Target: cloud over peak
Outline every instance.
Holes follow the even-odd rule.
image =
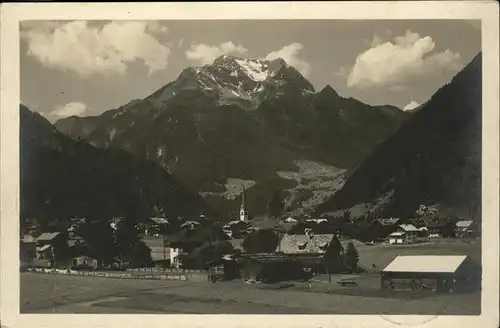
[[[87,107],[84,103],[80,102],[71,102],[64,105],[57,105],[52,112],[50,112],[48,116],[53,117],[59,118],[63,118],[73,116],[81,116],[86,112],[87,108]]]
[[[407,83],[413,79],[427,78],[440,75],[446,71],[450,71],[455,72],[462,68],[460,54],[447,49],[440,52],[433,52],[435,45],[434,40],[428,36],[422,37],[417,33],[406,31],[405,35],[395,37],[392,41],[384,41],[376,35],[371,44],[371,48],[358,55],[355,63],[349,73],[347,83],[348,87],[366,88],[367,87],[390,87]]]
[[[307,77],[310,73],[310,64],[301,57],[301,52],[304,48],[302,44],[296,42],[288,45],[276,51],[274,51],[268,54],[265,59],[268,60],[272,60],[280,58],[284,59],[288,64],[294,67],[303,75]]]
[[[168,59],[171,52],[170,48],[160,42],[159,38],[168,31],[167,27],[156,21],[114,21],[99,25],[85,21],[57,22],[53,21],[43,22],[22,22],[21,37],[27,43],[28,55],[36,59],[44,65],[51,68],[67,71],[73,71],[83,77],[98,74],[104,74],[115,73],[124,74],[129,64],[140,61],[148,68],[150,74],[156,71],[165,69],[168,65]]]
[[[227,41],[219,44],[220,45],[210,45],[203,43],[195,43],[190,46],[189,50],[185,52],[187,59],[201,65],[211,64],[216,58],[222,55],[242,55],[247,53],[249,50],[240,44],[237,45],[231,41]],[[271,60],[280,58],[286,61],[290,65],[296,68],[303,76],[308,76],[310,72],[310,64],[301,57],[301,53],[304,48],[301,43],[294,42],[270,53],[260,59]]]
[[[202,65],[210,64],[218,57],[225,54],[244,54],[249,50],[240,45],[236,45],[231,41],[227,41],[215,46],[211,46],[204,43],[197,43],[191,44],[190,48],[184,53],[189,60],[194,61]]]

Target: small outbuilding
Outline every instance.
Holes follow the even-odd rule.
[[[474,221],[470,220],[466,220],[464,221],[459,221],[456,223],[455,232],[456,237],[463,238],[471,237],[475,237],[476,227]]]
[[[381,288],[388,290],[428,290],[438,292],[457,292],[474,291],[480,288],[481,278],[481,265],[465,255],[410,255],[408,256],[398,256],[386,267],[381,272]]]
[[[79,256],[72,259],[72,268],[75,269],[82,269],[93,270],[97,268],[98,266],[98,261],[95,259],[91,257],[87,256]]]

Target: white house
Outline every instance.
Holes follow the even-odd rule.
[[[180,263],[178,258],[180,253],[182,252],[182,249],[178,248],[170,248],[170,261],[171,267],[175,268],[179,268]]]
[[[415,243],[419,238],[422,233],[422,231],[414,226],[410,224],[403,224],[398,226],[397,230],[388,236],[389,242],[391,244],[406,244]]]

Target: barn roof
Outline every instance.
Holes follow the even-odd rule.
[[[38,236],[36,240],[39,241],[50,241],[57,237],[60,233],[58,232],[45,232],[47,233],[43,233],[39,236]]]
[[[22,242],[27,243],[32,243],[36,242],[36,238],[28,234],[25,234],[21,239]]]
[[[420,230],[413,225],[411,224],[401,224],[403,225],[398,226],[406,232],[415,232]]]
[[[456,223],[456,227],[461,228],[467,228],[471,226],[473,222],[472,220],[467,220],[465,221],[459,221]]]
[[[334,236],[333,234],[316,234],[314,235],[284,235],[281,239],[279,247],[278,245],[278,250],[286,254],[316,253],[324,253],[326,248],[332,240]]]
[[[159,217],[154,217],[150,218],[150,220],[157,224],[167,224],[170,222],[167,219]]]
[[[437,273],[454,273],[462,263],[466,260],[467,256],[463,255],[455,256],[457,255],[406,255],[404,256],[397,256],[388,266],[383,269],[383,272],[414,272]]]
[[[50,245],[46,245],[42,246],[36,247],[36,251],[37,251],[41,252],[46,250],[51,247],[53,246]]]

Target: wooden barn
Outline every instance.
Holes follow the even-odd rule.
[[[386,267],[381,272],[381,288],[392,290],[409,290],[413,291],[424,290],[439,292],[459,292],[474,291],[480,288],[481,276],[481,269],[480,264],[471,259],[467,256],[443,255],[409,255],[407,256],[398,256]]]
[[[317,256],[309,256],[305,255],[299,256],[280,254],[251,254],[239,258],[237,262],[240,268],[240,275],[243,280],[250,281],[272,282],[292,280],[306,280],[312,277],[313,273],[312,267],[312,263],[319,260]]]

